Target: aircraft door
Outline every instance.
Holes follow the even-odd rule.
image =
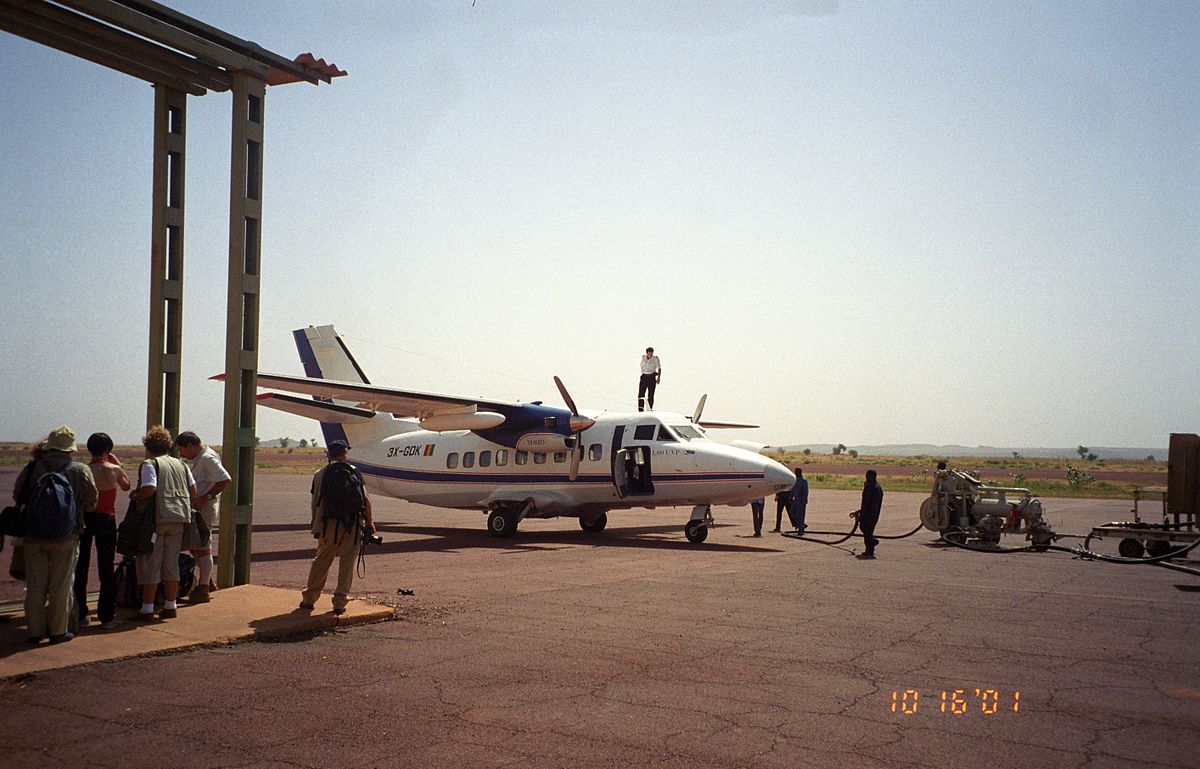
[[[653,495],[654,491],[651,470],[651,447],[643,445],[621,447],[624,430],[623,426],[618,426],[614,432],[611,456],[613,482],[619,498]]]

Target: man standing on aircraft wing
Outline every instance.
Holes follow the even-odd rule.
[[[646,406],[653,410],[656,385],[661,382],[661,363],[653,348],[647,347],[644,356],[640,361],[640,369],[641,373],[638,392],[638,412],[644,411]]]
[[[344,440],[333,440],[327,446],[328,464],[314,474],[311,489],[312,533],[318,544],[300,605],[301,609],[312,610],[326,583],[330,566],[335,556],[339,559],[338,581],[333,596],[333,614],[339,615],[345,612],[354,575],[356,558],[363,543],[363,536],[374,532],[371,503],[365,488],[361,472],[347,462],[349,446]]]

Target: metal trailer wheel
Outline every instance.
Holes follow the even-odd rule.
[[[1140,558],[1144,556],[1145,549],[1141,541],[1133,538],[1124,538],[1119,542],[1118,551],[1121,556],[1127,558]]]
[[[517,527],[517,515],[514,511],[507,509],[501,508],[492,511],[489,515],[488,520],[488,528],[490,533],[497,538],[510,538],[515,535]]]
[[[703,543],[706,539],[708,534],[708,528],[702,520],[696,520],[688,522],[685,526],[685,535],[688,541],[695,544]]]
[[[605,529],[607,522],[607,517],[606,513],[601,513],[593,518],[586,520],[582,517],[579,518],[579,523],[582,530],[591,533],[598,533]]]
[[[1159,557],[1170,553],[1174,548],[1173,543],[1165,540],[1149,540],[1146,545],[1146,550],[1151,557]]]

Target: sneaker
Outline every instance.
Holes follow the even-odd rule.
[[[315,608],[313,604],[305,601],[301,601],[298,608],[305,610],[312,610]]]
[[[172,619],[177,617],[177,609],[173,608],[164,608],[159,611],[158,616],[161,619]]]
[[[873,553],[863,553],[855,556],[857,559],[866,560],[870,559],[872,560],[877,558]]]
[[[206,603],[210,601],[209,588],[205,585],[201,585],[194,588],[189,595],[187,600],[189,604],[195,604]]]
[[[144,612],[140,612],[134,616],[135,621],[146,622],[151,622],[156,620],[157,618],[155,614],[151,612],[148,613]]]
[[[52,644],[58,644],[71,641],[75,637],[74,634],[68,631],[60,635],[54,635],[50,636],[49,643]]]
[[[754,532],[753,537],[761,537],[761,532]]]
[[[771,532],[776,533],[781,533],[781,529],[779,528],[773,528],[771,531]]]
[[[91,623],[90,615],[85,614],[79,616],[78,623],[79,627],[84,627],[90,625]]]
[[[219,588],[218,587],[214,580],[210,578],[208,586],[210,592],[215,591]]]
[[[118,620],[114,618],[114,619],[108,621],[100,624],[100,627],[105,630],[110,630],[115,629],[118,625]]]

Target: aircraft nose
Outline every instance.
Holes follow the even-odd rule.
[[[766,480],[772,487],[776,491],[781,491],[792,488],[795,483],[795,476],[793,472],[777,462],[771,462],[764,467],[764,476]]]

